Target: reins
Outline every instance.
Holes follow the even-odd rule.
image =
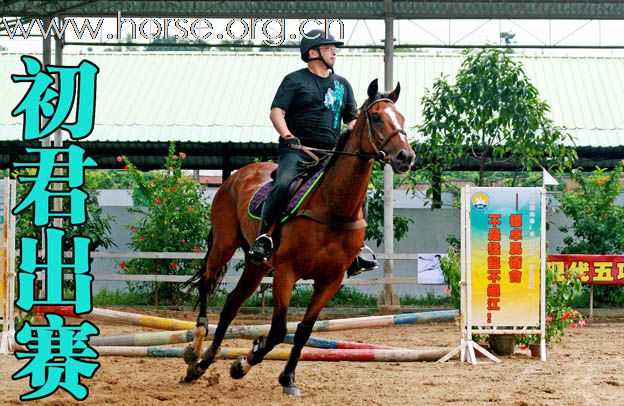
[[[302,151],[318,162],[319,158],[313,152],[318,152],[329,155],[338,155],[355,156],[368,160],[373,159],[383,163],[387,163],[389,158],[383,149],[388,142],[395,136],[399,134],[403,134],[406,135],[406,131],[401,128],[395,130],[385,137],[381,137],[381,144],[378,148],[373,141],[373,132],[370,120],[369,109],[375,104],[382,101],[388,102],[394,104],[393,100],[386,98],[380,98],[373,101],[366,107],[365,114],[369,140],[372,146],[375,150],[375,154],[360,152],[354,152],[330,150],[303,146],[304,145],[289,145],[289,148]],[[361,149],[361,137],[360,139],[360,151]]]

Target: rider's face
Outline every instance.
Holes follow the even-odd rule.
[[[334,45],[324,45],[319,47],[321,54],[326,61],[331,65],[335,63],[338,51],[337,47]]]

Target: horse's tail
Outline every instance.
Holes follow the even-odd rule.
[[[227,265],[222,266],[217,272],[216,275],[203,275],[208,271],[207,266],[208,259],[213,245],[213,233],[211,228],[207,238],[207,251],[202,263],[202,264],[197,271],[189,280],[184,283],[184,288],[189,288],[189,290],[197,289],[199,293],[199,298],[195,306],[196,310],[203,297],[207,299],[214,292],[220,284],[227,270]]]

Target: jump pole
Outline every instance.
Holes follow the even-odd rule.
[[[89,314],[81,315],[75,315],[73,306],[34,306],[33,311],[38,314],[55,313],[67,317],[104,321],[116,324],[120,323],[153,328],[164,330],[183,330],[195,328],[195,323],[187,321],[173,319],[139,314],[99,308],[93,308]]]
[[[448,349],[405,350],[400,349],[329,349],[303,348],[300,360],[305,361],[345,361],[368,362],[397,362],[436,361],[447,353]],[[100,356],[153,357],[182,357],[183,348],[141,347],[94,347]],[[235,359],[241,356],[246,356],[249,352],[249,348],[232,348],[226,347],[221,349],[216,358],[221,359]],[[263,358],[269,360],[285,360],[289,358],[290,348],[278,348],[269,353]]]
[[[416,313],[411,313],[339,319],[317,321],[314,326],[313,331],[319,332],[330,331],[340,331],[354,329],[384,327],[393,325],[414,324],[429,321],[442,321],[454,320],[458,314],[458,310],[445,310]],[[94,308],[92,312],[87,315],[75,315],[71,306],[37,306],[35,312],[42,314],[48,312],[55,313],[70,317],[88,318],[89,319],[129,324],[166,330],[182,330],[195,329],[196,323],[187,321],[115,311],[106,309]],[[270,324],[248,326],[231,326],[226,334],[226,338],[254,338],[268,334]],[[294,333],[298,324],[297,322],[291,322],[287,324],[288,332]],[[209,324],[209,334],[213,334],[217,326]]]
[[[191,342],[194,338],[194,330],[186,330],[177,332],[162,332],[135,334],[118,336],[100,336],[92,337],[89,341],[90,345],[97,346],[117,346],[121,347],[128,346],[153,346]],[[322,338],[311,336],[305,344],[309,347],[331,349],[397,349],[394,347],[355,342]],[[294,340],[294,334],[287,334],[283,343],[289,344],[293,344]],[[258,338],[257,337],[244,337],[250,339]]]

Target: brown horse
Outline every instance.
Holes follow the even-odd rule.
[[[189,365],[185,380],[189,382],[199,378],[214,361],[228,327],[244,302],[257,288],[270,269],[275,268],[273,287],[274,308],[271,327],[267,337],[258,339],[246,358],[241,358],[232,364],[231,377],[240,379],[287,335],[287,312],[294,284],[300,279],[314,279],[314,291],[305,315],[296,330],[294,344],[284,370],[278,377],[285,393],[298,396],[299,392],[295,384],[295,370],[303,347],[321,310],[339,289],[347,269],[364,243],[365,227],[362,209],[375,158],[390,163],[396,172],[407,173],[413,161],[414,155],[403,128],[404,118],[394,107],[400,92],[399,84],[389,95],[379,95],[377,79],[369,84],[367,101],[363,104],[351,135],[339,143],[342,151],[331,159],[325,169],[325,176],[299,208],[300,214],[282,226],[280,241],[270,263],[256,263],[247,256],[244,271],[236,287],[228,296],[220,317],[212,343],[200,359],[202,343],[207,333],[206,303],[208,295],[213,292],[225,272],[227,263],[240,246],[247,252],[257,233],[259,223],[248,215],[247,209],[249,201],[258,187],[267,181],[275,167],[273,163],[256,163],[245,166],[227,179],[215,195],[212,205],[212,226],[208,241],[209,247],[205,262],[194,279],[200,294],[198,303],[200,308],[194,342],[185,351],[184,359]]]

